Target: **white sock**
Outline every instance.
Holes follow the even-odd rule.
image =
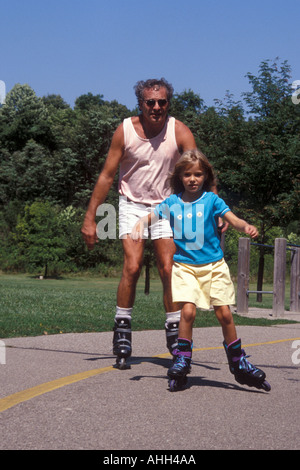
[[[130,318],[131,318],[131,316],[133,308],[123,308],[116,306],[116,312],[115,317]]]
[[[175,323],[180,321],[181,311],[182,310],[177,310],[179,311],[171,312],[166,312],[166,324],[169,323]]]

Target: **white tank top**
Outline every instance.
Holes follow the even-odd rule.
[[[175,118],[168,117],[165,125],[161,132],[155,137],[151,139],[146,139],[139,137],[134,128],[131,118],[123,120],[125,151],[120,163],[119,184],[119,193],[134,202],[151,205],[159,203],[171,194],[166,180],[180,156],[175,137]]]

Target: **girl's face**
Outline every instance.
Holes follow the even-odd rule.
[[[186,194],[193,198],[199,197],[199,193],[201,192],[205,179],[205,175],[200,166],[198,161],[187,166],[182,172],[180,176],[182,182],[185,189]]]

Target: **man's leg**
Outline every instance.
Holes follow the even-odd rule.
[[[157,266],[163,286],[163,298],[166,315],[165,329],[166,335],[167,347],[172,355],[174,355],[177,348],[178,331],[180,319],[180,305],[172,302],[171,274],[172,276],[173,256],[176,249],[172,238],[164,239],[157,239],[153,241],[156,257]]]
[[[163,286],[163,297],[164,305],[166,312],[173,312],[179,309],[172,301],[171,278],[173,262],[173,256],[176,250],[175,245],[172,238],[161,239],[153,240],[157,266]]]
[[[138,242],[134,241],[129,237],[122,239],[123,250],[124,256],[122,276],[119,285],[117,293],[117,306],[123,308],[132,308],[135,300],[136,285],[139,278],[143,263],[143,256],[145,241]]]
[[[117,295],[117,304],[114,324],[113,347],[113,353],[117,356],[116,365],[119,369],[125,369],[131,366],[126,365],[126,361],[131,355],[132,348],[131,317],[132,309],[135,298],[136,286],[142,266],[144,246],[144,242],[140,243],[135,242],[128,237],[128,238],[122,240],[124,256],[124,260],[122,276],[119,285]]]

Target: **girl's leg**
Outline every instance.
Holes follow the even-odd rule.
[[[179,332],[178,337],[181,338],[188,339],[186,340],[192,341],[192,335],[193,325],[196,315],[196,308],[195,304],[191,303],[183,303],[185,304],[181,304],[181,315],[179,327]]]
[[[168,375],[170,379],[169,386],[170,384],[170,391],[174,391],[181,388],[186,384],[186,375],[190,372],[192,353],[192,334],[194,319],[195,321],[196,309],[195,304],[191,303],[180,303],[181,309],[181,316],[179,325],[178,344],[175,355],[173,357],[173,364],[168,371]]]
[[[222,328],[224,339],[226,344],[228,345],[237,339],[237,335],[235,326],[232,314],[230,310],[229,306],[214,306],[215,313],[218,320]]]

